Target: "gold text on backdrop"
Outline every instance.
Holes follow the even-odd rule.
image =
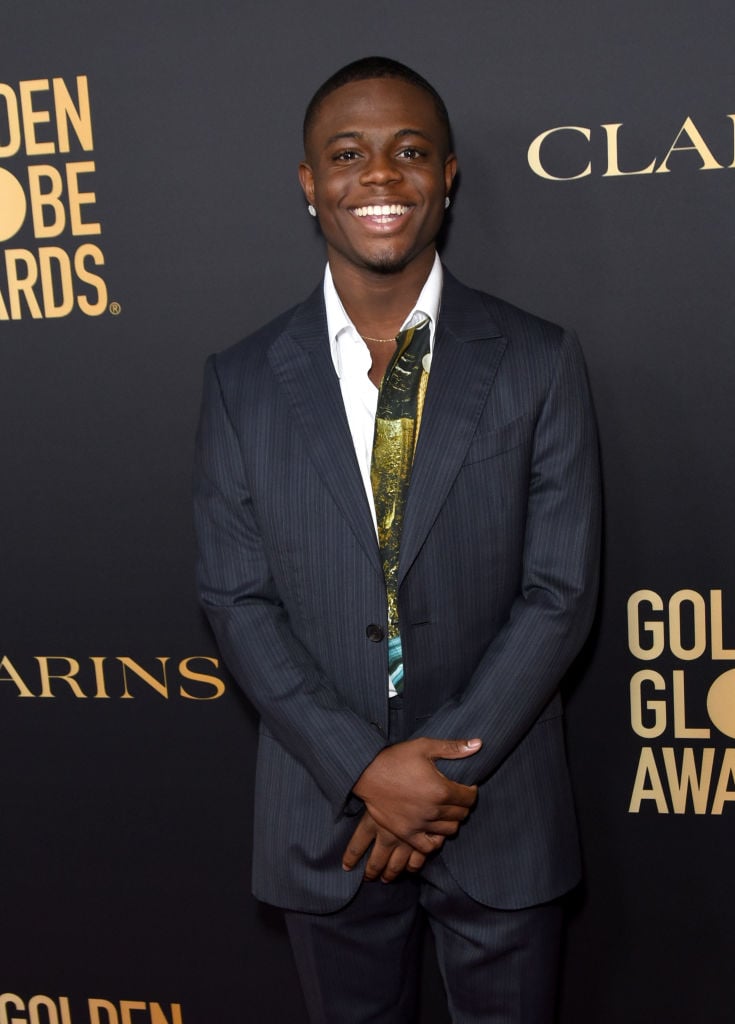
[[[184,1024],[181,1003],[172,1003],[166,1012],[160,1003],[135,1000],[122,1000],[116,1003],[105,999],[89,998],[83,1010],[73,1006],[67,996],[52,997],[45,995],[35,995],[25,1000],[18,994],[7,992],[0,995],[0,1024]]]
[[[56,698],[133,699],[137,696],[155,694],[164,699],[175,697],[199,701],[216,700],[225,694],[225,682],[211,671],[220,669],[218,658],[200,655],[185,657],[170,665],[171,658],[167,656],[150,659],[156,666],[145,667],[129,656],[75,658],[64,655],[36,656],[28,666],[4,654],[0,658],[0,683],[10,684],[8,691],[21,698]]]
[[[72,87],[63,78],[22,80],[16,87],[0,82],[0,195],[0,244],[15,238],[14,244],[4,249],[0,263],[0,321],[17,321],[29,315],[32,319],[53,319],[69,315],[76,308],[87,316],[98,316],[108,309],[108,290],[99,272],[106,259],[98,243],[77,240],[101,235],[102,227],[95,210],[97,198],[89,178],[97,170],[94,160],[75,158],[80,153],[91,154],[94,146],[88,77],[79,75]]]
[[[696,815],[722,815],[726,804],[735,802],[735,748],[723,746],[723,737],[735,740],[735,667],[723,670],[722,661],[735,662],[735,620],[728,631],[722,589],[711,589],[706,595],[692,589],[680,589],[666,599],[653,589],[640,589],[631,594],[627,602],[628,648],[635,659],[647,664],[633,673],[629,683],[630,723],[633,734],[647,743],[641,747],[628,811],[638,814],[643,806],[655,808],[658,814],[685,814],[691,808]]]
[[[622,167],[619,150],[619,135],[624,123],[603,123],[600,127],[604,133],[605,169],[600,172],[590,159],[585,163],[587,145],[593,140],[592,128],[575,125],[562,125],[545,130],[535,137],[528,149],[528,164],[533,172],[544,179],[555,181],[572,181],[595,174],[606,178],[668,173],[672,170],[668,163],[674,154],[692,151],[699,156],[700,170],[735,169],[735,114],[728,114],[727,118],[733,122],[733,149],[728,155],[729,163],[721,162],[715,156],[691,117],[687,116],[661,160],[655,157],[643,167],[634,168],[629,165]],[[586,141],[574,149],[574,153],[580,152],[580,169],[574,173],[554,173],[548,169],[548,157],[543,158],[549,139],[559,143],[573,141],[569,133]]]

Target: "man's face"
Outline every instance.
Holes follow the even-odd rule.
[[[349,83],[324,98],[306,141],[306,162],[300,165],[299,176],[307,201],[315,206],[333,270],[341,263],[358,269],[388,273],[400,271],[418,258],[433,258],[434,242],[444,217],[444,203],[456,171],[456,158],[448,152],[447,132],[438,115],[432,97],[422,89],[400,79],[382,78]]]

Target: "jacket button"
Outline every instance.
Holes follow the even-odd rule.
[[[366,635],[369,640],[375,643],[381,642],[385,636],[384,630],[378,624],[369,624],[366,629]]]

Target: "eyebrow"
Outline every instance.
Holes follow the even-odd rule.
[[[419,129],[413,128],[405,128],[396,133],[394,137],[397,139],[407,136],[418,136],[431,142],[433,138],[430,134]]]
[[[365,133],[357,130],[349,130],[333,134],[326,141],[326,145],[328,146],[340,140],[347,139],[358,140],[364,138]],[[395,132],[393,138],[397,140],[409,136],[417,136],[425,139],[431,143],[433,140],[432,136],[420,129],[414,128],[405,128]]]
[[[358,139],[362,138],[364,133],[356,131],[345,131],[343,132],[337,133],[329,137],[326,141],[326,146],[342,139]]]

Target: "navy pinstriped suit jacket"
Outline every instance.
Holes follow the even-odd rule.
[[[564,752],[558,684],[589,630],[596,598],[600,508],[596,433],[583,361],[575,340],[559,328],[457,282],[446,273],[431,372],[403,527],[399,599],[406,678],[403,703],[416,735],[449,738],[483,737],[482,751],[464,760],[438,762],[448,777],[480,785],[477,807],[440,854],[465,892],[491,906],[513,908],[550,900],[575,884],[580,873],[576,828]],[[331,359],[321,286],[307,301],[207,363],[195,478],[200,594],[226,662],[261,716],[254,830],[254,893],[267,902],[297,910],[329,912],[348,902],[362,875],[341,870],[341,855],[362,810],[350,787],[387,741],[386,643],[369,639],[367,626],[386,622],[385,590],[378,547]]]

